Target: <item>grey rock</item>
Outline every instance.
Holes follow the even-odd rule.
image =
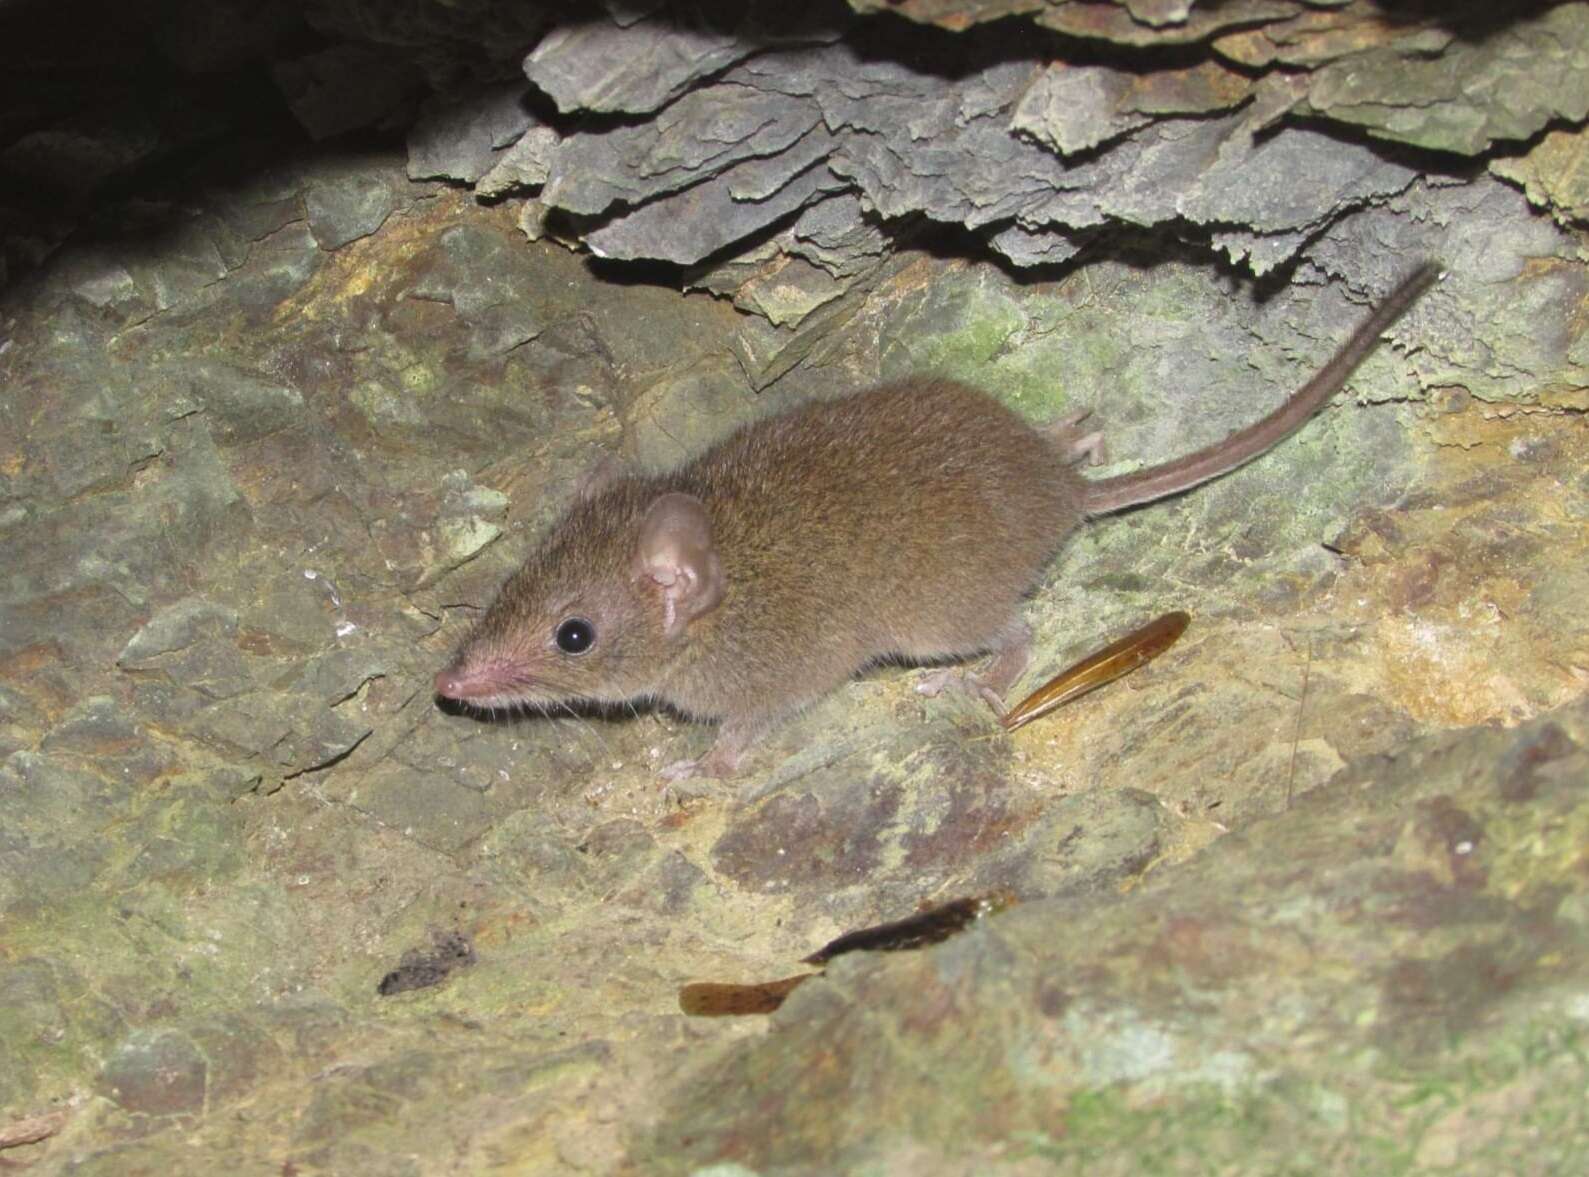
[[[228,607],[197,597],[188,597],[160,609],[131,637],[117,658],[117,664],[130,670],[145,666],[157,657],[188,648],[203,635],[219,633],[229,635],[236,630],[237,613]]]
[[[1004,221],[1041,203],[1051,194],[1085,186],[1071,177],[1064,163],[1050,152],[1010,135],[1004,110],[1030,73],[1029,65],[1018,63],[991,66],[951,87],[893,65],[864,65],[860,85],[838,78],[817,92],[827,122],[857,133],[844,134],[831,164],[836,173],[854,179],[870,206],[889,218],[920,212],[937,221],[961,223],[973,228]],[[1101,221],[1102,215],[1080,216],[1081,200],[1071,220]]]
[[[336,618],[342,603],[334,583],[315,566],[287,565],[250,578],[248,602],[239,608],[239,625],[252,631],[253,647],[263,655],[294,657],[319,649],[334,639]]]
[[[145,601],[176,598],[184,561],[202,552],[237,519],[238,494],[207,432],[179,419],[149,438],[143,429],[127,430],[86,424],[84,417],[67,412],[55,425],[61,433],[41,436],[32,443],[45,464],[47,495],[30,527],[30,542],[13,547],[6,580],[0,583],[0,603],[7,611],[6,624],[0,627],[0,642],[25,644],[39,639],[93,643],[94,653],[79,653],[108,663],[145,614]],[[64,498],[59,491],[91,470],[105,477]],[[145,405],[125,405],[131,422],[146,414]],[[147,456],[123,465],[117,455],[141,453]],[[114,400],[115,380],[104,381]]]
[[[575,134],[562,143],[551,160],[550,177],[540,197],[545,204],[578,213],[597,215],[616,203],[637,204],[651,197],[675,191],[726,170],[741,161],[761,156],[775,156],[805,136],[817,123],[821,114],[814,106],[742,85],[723,83],[689,94],[644,124],[601,132]]]
[[[136,282],[125,266],[108,257],[89,258],[83,257],[69,267],[63,277],[74,293],[95,307],[106,307],[118,304],[132,304],[141,293]]]
[[[1296,256],[1306,242],[1309,235],[1304,231],[1285,233],[1260,233],[1247,230],[1215,230],[1211,235],[1212,243],[1234,261],[1243,262],[1256,276],[1265,274]]]
[[[98,808],[114,804],[119,791],[75,758],[53,752],[17,751],[0,764],[0,796],[4,796],[10,831],[47,843],[65,843],[90,840],[81,826],[83,817]]]
[[[523,84],[498,85],[485,93],[433,101],[409,131],[407,172],[412,179],[450,179],[473,183],[491,170],[502,149],[512,144],[538,122],[524,103]]]
[[[685,263],[702,259],[782,219],[821,195],[841,189],[844,184],[820,164],[797,177],[765,201],[735,201],[726,184],[708,183],[650,202],[620,220],[586,235],[586,243],[598,256],[623,259],[648,258]]]
[[[1077,232],[1116,222],[1152,225],[1184,220],[1209,226],[1216,244],[1261,273],[1289,261],[1308,238],[1346,210],[1403,189],[1413,173],[1364,150],[1295,129],[1254,142],[1255,113],[1189,120],[1163,117],[1166,110],[1228,108],[1247,92],[1223,83],[1227,71],[1183,71],[1156,85],[1098,67],[1037,71],[1026,61],[1001,61],[947,80],[894,61],[864,58],[852,45],[778,45],[749,58],[732,50],[734,36],[676,29],[659,44],[680,44],[704,36],[724,54],[720,81],[677,95],[717,68],[652,82],[641,99],[613,45],[644,37],[657,53],[653,20],[626,10],[626,24],[597,23],[552,34],[530,58],[531,75],[550,88],[564,109],[661,111],[645,122],[557,137],[538,125],[502,152],[502,143],[529,125],[527,114],[492,122],[492,104],[464,108],[423,127],[412,154],[415,167],[421,140],[469,155],[469,164],[437,165],[439,174],[482,179],[482,196],[544,184],[527,235],[539,236],[546,207],[610,219],[580,234],[593,251],[610,258],[698,262],[773,224],[819,193],[841,192],[846,185],[814,181],[810,168],[820,162],[859,190],[865,208],[894,221],[915,215],[990,230],[990,244],[1018,265],[1050,265],[1070,259],[1081,246]],[[800,310],[768,301],[764,292],[746,292],[741,304],[791,320]],[[833,258],[790,247],[836,275]],[[1074,167],[1058,156],[1091,151]],[[511,329],[486,350],[517,338]],[[880,236],[862,248],[875,255]],[[704,284],[723,289],[726,276]]]
[[[274,685],[302,691],[322,701],[325,706],[334,707],[353,699],[367,683],[389,674],[391,663],[389,652],[370,649],[334,648],[312,657]]]
[[[228,183],[214,185],[207,194],[211,211],[236,237],[246,244],[260,241],[304,216],[302,198],[303,178],[297,168],[274,167],[255,170]],[[228,261],[235,268],[240,259]]]
[[[188,399],[201,404],[217,441],[224,444],[252,441],[301,421],[305,400],[298,390],[228,364],[215,361],[175,361],[153,373],[153,384],[167,396]]]
[[[192,706],[197,707],[209,701],[233,698],[261,688],[275,676],[276,667],[267,660],[246,654],[231,636],[204,637],[169,655],[147,661],[126,668],[160,672],[166,681],[183,689],[185,698],[196,695]]]
[[[734,294],[734,305],[759,315],[775,326],[796,327],[816,310],[842,296],[846,287],[824,270],[796,257],[787,257],[781,264],[740,284]]]
[[[823,115],[804,133],[713,153],[705,108],[678,124],[655,177],[626,156],[602,225],[552,210],[551,234],[615,231],[634,217],[685,252],[717,248],[698,280],[727,298],[680,297],[665,281],[616,282],[570,250],[524,244],[507,209],[394,177],[410,211],[333,259],[314,230],[359,222],[359,196],[391,166],[350,168],[346,209],[305,207],[308,187],[344,183],[323,161],[284,166],[222,191],[195,181],[169,228],[177,264],[128,237],[0,308],[8,430],[0,431],[0,1106],[25,1115],[74,1090],[69,1129],[21,1160],[92,1175],[280,1166],[371,1175],[501,1167],[683,1174],[732,1161],[772,1173],[872,1166],[877,1172],[1156,1171],[1169,1140],[1193,1168],[1370,1171],[1394,1155],[1419,1168],[1573,1171],[1581,1140],[1585,954],[1583,708],[1523,718],[1561,698],[1582,651],[1589,480],[1570,458],[1589,356],[1577,244],[1499,182],[1415,181],[1353,155],[1313,170],[1284,151],[1286,91],[1233,117],[1157,119],[1071,157],[1010,132],[1024,71],[767,49],[721,84]],[[1121,464],[1180,455],[1275,404],[1414,258],[1431,252],[1451,269],[1305,433],[1261,463],[1170,504],[1083,529],[1030,603],[1039,679],[1178,595],[1202,628],[1134,678],[1010,740],[965,699],[919,700],[894,668],[849,683],[758,748],[744,789],[693,800],[657,792],[654,767],[705,748],[711,732],[663,714],[471,718],[434,707],[428,678],[603,450],[635,466],[673,462],[742,421],[804,399],[924,370],[978,382],[1038,421],[1093,405]],[[679,1018],[677,984],[782,977],[824,940],[943,898],[1010,886],[1024,902],[940,948],[842,961],[797,993],[766,1034]],[[486,10],[425,0],[317,0],[315,17],[395,46],[431,41],[425,72],[457,61],[442,39]],[[477,969],[374,1012],[375,980],[434,927],[466,929],[480,946]],[[933,211],[1032,265],[1089,246],[1086,269],[1032,279],[981,259],[895,249]],[[534,127],[494,152],[476,193],[549,180],[552,127]],[[808,200],[725,247],[681,218],[759,217],[809,177],[826,177]],[[1179,36],[1208,5],[1064,5]],[[874,149],[916,195],[899,203],[822,170]],[[1204,263],[1211,237],[1260,266],[1296,259],[1287,282],[1252,283]],[[1153,250],[1121,258],[1099,228],[1147,227]],[[1466,409],[1425,412],[1414,375]],[[1293,201],[1280,189],[1287,167],[1317,190]],[[473,41],[498,66],[518,41]],[[1355,9],[1291,6],[1310,21]]]
[[[1226,30],[1236,30],[1270,21],[1280,22],[1299,15],[1305,9],[1300,0],[1226,0],[1216,5],[1196,5],[1196,0],[1111,0],[1107,3],[1072,4],[1062,1],[1037,7],[1036,23],[1075,37],[1100,40],[1122,46],[1169,46],[1204,42]],[[986,20],[1006,10],[1025,11],[1032,0],[993,0],[984,8],[976,4]],[[1335,6],[1336,0],[1324,0],[1320,6]],[[870,6],[877,0],[857,0]],[[950,5],[952,16],[959,4]]]
[[[732,298],[736,306],[776,326],[798,327],[820,308],[828,306],[877,270],[892,248],[893,240],[865,215],[858,197],[848,191],[820,199],[805,209],[794,223],[749,252],[735,254],[691,274],[688,284]],[[797,343],[779,332],[751,340],[755,327],[748,322],[734,342],[749,377],[759,388],[777,366],[776,355],[792,356],[788,349]],[[796,349],[804,355],[810,341]]]
[[[1353,215],[1308,248],[1310,256],[1331,273],[1352,272],[1355,279],[1382,289],[1416,257],[1435,257],[1447,263],[1449,295],[1435,290],[1399,329],[1424,341],[1411,358],[1425,387],[1459,385],[1482,400],[1530,399],[1552,384],[1589,388],[1589,355],[1561,308],[1577,305],[1589,292],[1589,281],[1581,267],[1566,263],[1574,251],[1548,218],[1526,215],[1526,197],[1505,184],[1486,176],[1462,185],[1417,184],[1401,197]]]
[[[1534,207],[1549,208],[1557,221],[1564,225],[1574,223],[1589,224],[1589,167],[1585,167],[1583,146],[1586,130],[1580,128],[1572,131],[1553,130],[1544,135],[1524,153],[1492,159],[1488,167],[1494,174],[1502,176],[1521,187]]]
[[[436,528],[440,541],[435,550],[436,560],[421,573],[417,583],[423,585],[431,583],[475,557],[503,533],[499,523],[509,504],[507,496],[498,491],[476,485],[467,472],[450,471],[443,479],[443,495],[437,515]]]
[[[158,249],[136,244],[126,247],[120,256],[133,277],[148,310],[163,311],[191,302],[228,273],[231,267],[222,248],[219,223],[212,218],[193,216],[187,212],[172,209],[172,224],[166,225]]]
[[[765,200],[780,191],[791,179],[828,158],[835,143],[834,138],[819,124],[811,128],[786,150],[764,158],[753,158],[725,173],[723,179],[729,196],[740,202]]]
[[[374,730],[367,719],[339,710],[321,710],[312,713],[308,723],[298,725],[274,751],[277,762],[290,770],[289,776],[325,770],[351,754]]]
[[[321,769],[343,758],[371,733],[371,724],[354,715],[326,707],[319,698],[297,690],[276,690],[268,692],[256,692],[204,706],[184,722],[182,729],[229,757],[246,756],[256,764],[270,767],[276,777],[289,777]]]
[[[231,804],[253,792],[263,783],[263,775],[241,767],[226,765],[213,770],[195,774],[190,778],[181,778],[173,784],[188,785],[222,803]]]
[[[290,757],[281,760],[275,752],[287,741],[293,730],[292,720],[284,713],[285,701],[279,697],[264,697],[255,693],[246,696],[220,701],[197,712],[184,727],[188,732],[216,748],[226,757],[234,760],[240,754],[264,762],[290,763]]]
[[[1040,71],[1020,96],[1011,118],[1011,128],[1029,135],[1061,155],[1075,154],[1111,140],[1153,121],[1152,115],[1120,109],[1132,86],[1133,77],[1116,69],[1100,66],[1085,67],[1069,65]]]
[[[1413,173],[1364,149],[1297,128],[1254,141],[1264,122],[1253,112],[1192,120],[1164,117],[1165,110],[1218,110],[1240,102],[1249,90],[1188,70],[1157,86],[1098,66],[1037,71],[1026,61],[999,62],[948,80],[893,61],[862,58],[852,45],[785,47],[738,62],[717,82],[673,102],[651,123],[571,136],[553,154],[542,201],[584,215],[630,207],[584,235],[588,244],[608,257],[696,261],[769,222],[737,216],[727,232],[691,223],[732,209],[709,185],[727,182],[732,198],[763,198],[821,152],[834,173],[853,182],[868,208],[891,220],[922,213],[934,220],[992,229],[992,246],[1019,265],[1055,264],[1074,256],[1081,243],[1075,232],[1118,222],[1147,225],[1186,221],[1209,226],[1216,244],[1260,274],[1292,260],[1308,238],[1350,209],[1404,189]],[[819,109],[824,127],[797,138],[807,103]],[[690,196],[650,210],[653,198],[689,185]],[[672,240],[663,243],[656,231],[658,220],[672,222]],[[1085,151],[1081,164],[1069,167],[1058,155]],[[729,166],[749,156],[761,167]]]
[[[1081,245],[1059,231],[1031,230],[1017,223],[1002,228],[988,237],[988,243],[1001,254],[1019,266],[1053,265],[1065,262],[1080,253]]]
[[[166,448],[157,431],[129,420],[111,424],[103,414],[119,405],[124,409],[132,407],[122,398],[123,388],[107,381],[103,397],[96,396],[69,419],[71,425],[35,439],[34,446],[56,495],[68,500],[89,493],[124,487],[136,471],[146,466]]]
[[[519,189],[537,188],[546,183],[550,176],[561,138],[555,130],[544,125],[529,128],[515,143],[491,157],[489,170],[476,182],[475,189],[482,197],[494,198]]]
[[[152,740],[136,714],[125,707],[120,699],[109,696],[93,696],[79,702],[51,729],[40,745],[41,750],[78,759],[109,779],[129,788],[145,785],[169,770],[172,760],[167,749]]]
[[[375,233],[398,206],[397,194],[383,176],[352,171],[339,176],[316,178],[305,185],[303,197],[309,228],[321,250],[334,250],[350,242]]]
[[[1201,224],[1243,224],[1261,233],[1318,228],[1336,214],[1404,191],[1417,174],[1411,167],[1388,161],[1369,148],[1342,143],[1311,130],[1296,129],[1255,142],[1244,134],[1239,124],[1224,122],[1233,133],[1221,143],[1218,157],[1196,178],[1190,191],[1176,200],[1176,211]],[[1184,124],[1168,130],[1184,131]]]
[[[623,26],[598,21],[559,28],[547,35],[523,61],[525,75],[554,100],[560,110],[641,113],[655,111],[700,80],[755,52],[756,45],[734,32],[675,26],[660,20],[643,19]]]
[[[652,911],[659,915],[682,916],[691,909],[696,892],[709,883],[709,875],[681,854],[675,852],[664,855],[631,881],[619,896],[620,901],[629,903],[638,909]]]
[[[421,262],[411,296],[450,302],[470,329],[470,354],[477,358],[500,355],[533,340],[543,329],[534,298],[534,275],[522,257],[499,236],[467,225],[448,229],[440,236],[440,249],[427,253]]]
[[[536,197],[523,200],[516,222],[519,229],[529,242],[538,242],[547,236],[547,221],[552,210]]]
[[[485,778],[476,786],[460,786],[430,766],[415,768],[395,764],[385,765],[372,778],[372,786],[359,801],[359,807],[390,828],[419,831],[423,842],[454,853],[482,837],[504,814],[502,804],[491,795],[495,782]]]
[[[235,289],[237,299],[243,307],[261,313],[269,313],[302,287],[325,258],[306,222],[290,222],[281,229],[261,240],[250,253],[250,265],[241,276]]]
[[[1026,902],[923,954],[863,957],[829,967],[822,985],[801,987],[775,1016],[778,1035],[744,1037],[684,1074],[637,1155],[679,1159],[678,1173],[729,1152],[754,1171],[803,1169],[835,1155],[884,1171],[999,1171],[1013,1121],[1039,1133],[1066,1090],[1090,1092],[1110,1124],[1097,1143],[1045,1136],[1045,1164],[1065,1173],[1095,1172],[1100,1147],[1127,1173],[1162,1154],[1159,1140],[1137,1148],[1131,1128],[1150,1099],[1156,1124],[1174,1123],[1177,1145],[1234,1170],[1283,1168],[1298,1155],[1339,1157],[1345,1148],[1368,1168],[1381,1140],[1399,1139],[1398,1109],[1350,1102],[1377,1125],[1366,1137],[1344,1134],[1334,1113],[1308,1118],[1283,1137],[1203,1130],[1204,1117],[1235,1099],[1265,1118],[1293,1107],[1296,1090],[1337,1091],[1347,1075],[1389,1094],[1404,1082],[1402,1067],[1448,1076],[1470,1109],[1446,1128],[1423,1134],[1417,1151],[1433,1168],[1460,1166],[1472,1115],[1518,1089],[1515,1069],[1474,1091],[1466,1086],[1472,1052],[1506,1056],[1521,1042],[1535,1042],[1561,1060],[1529,987],[1494,983],[1494,976],[1572,975],[1549,1005],[1579,1009],[1585,952],[1582,888],[1562,883],[1570,899],[1552,893],[1544,918],[1531,918],[1534,891],[1510,898],[1495,881],[1496,866],[1548,827],[1580,821],[1587,757],[1566,729],[1581,730],[1582,710],[1514,732],[1476,731],[1424,739],[1391,758],[1371,758],[1349,768],[1287,812],[1259,821],[1193,861],[1129,890],[1080,889]],[[946,1091],[942,1070],[987,1036],[969,1066],[982,1082],[1009,1083],[1008,1115],[994,1127]],[[1553,1169],[1571,1166],[1582,1145],[1577,1132],[1538,1134],[1502,1115],[1488,1137]],[[920,1124],[923,1113],[955,1140],[948,1163],[934,1163],[939,1144],[900,1148],[885,1142],[878,1123]],[[1530,1088],[1527,1106],[1571,1107],[1582,1065],[1566,1064],[1575,1082],[1557,1095],[1548,1080]],[[881,1065],[892,1078],[885,1099],[859,1110],[850,1093]],[[795,1091],[815,1059],[837,1079],[824,1084],[824,1115],[813,1115],[810,1090]],[[924,1047],[910,1028],[933,1017],[959,1030]],[[1010,1078],[1012,1050],[1039,1073]],[[1380,803],[1367,813],[1357,807],[1365,792]]]
[[[395,429],[421,429],[427,424],[427,420],[411,395],[380,380],[365,380],[348,390],[348,402],[360,412],[377,432],[385,432]]]
[[[890,239],[873,220],[867,219],[860,200],[852,193],[840,193],[817,202],[806,209],[791,228],[787,248],[838,277],[847,277],[871,269],[890,253]]]
[[[1557,4],[1497,27],[1482,37],[1459,38],[1432,54],[1425,45],[1396,41],[1326,64],[1313,74],[1307,89],[1306,111],[1365,127],[1375,136],[1474,156],[1498,140],[1526,140],[1555,120],[1582,121],[1589,113],[1589,3]]]
[[[1072,229],[1097,226],[1102,218],[1147,225],[1186,220],[1212,227],[1234,224],[1251,226],[1252,239],[1226,238],[1228,246],[1243,245],[1265,269],[1291,256],[1310,234],[1354,207],[1404,190],[1416,174],[1409,168],[1385,160],[1366,148],[1337,142],[1301,129],[1254,142],[1241,115],[1207,120],[1166,120],[1135,132],[1111,150],[1069,172],[1059,190],[1031,202],[1019,220],[1029,232],[1047,221]],[[1297,175],[1309,176],[1309,183],[1297,183]]]

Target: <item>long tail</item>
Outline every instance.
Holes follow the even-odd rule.
[[[1232,470],[1261,455],[1299,429],[1338,391],[1350,374],[1378,342],[1380,337],[1425,291],[1441,274],[1441,264],[1428,260],[1401,281],[1324,366],[1271,414],[1221,441],[1178,459],[1144,470],[1091,482],[1086,495],[1085,513],[1098,516],[1184,491]]]

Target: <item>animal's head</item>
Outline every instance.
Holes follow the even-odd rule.
[[[435,678],[436,694],[481,708],[538,707],[581,701],[617,703],[653,694],[669,662],[680,653],[691,623],[719,605],[726,588],[706,509],[699,499],[628,481],[576,504],[553,529],[542,547],[509,579],[450,663]]]

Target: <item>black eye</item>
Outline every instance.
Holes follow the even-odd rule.
[[[595,629],[592,623],[584,618],[575,617],[567,619],[560,623],[555,632],[554,639],[558,648],[566,654],[575,655],[585,653],[595,642]]]

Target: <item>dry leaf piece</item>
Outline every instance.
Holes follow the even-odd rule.
[[[805,973],[778,980],[756,984],[740,984],[697,982],[684,985],[679,989],[678,1000],[681,1011],[689,1016],[741,1016],[772,1013],[781,1006],[788,994],[805,981],[820,973]]]
[[[962,931],[980,918],[1011,906],[1016,900],[1011,892],[1000,891],[983,896],[965,897],[927,908],[907,918],[851,932],[837,938],[804,959],[804,963],[820,965],[840,955],[854,951],[897,951],[914,949],[941,942]]]
[[[1003,716],[1001,722],[1006,729],[1012,731],[1077,697],[1121,677],[1161,654],[1177,641],[1189,623],[1189,614],[1183,611],[1174,611],[1160,617],[1065,670],[1028,696]]]

